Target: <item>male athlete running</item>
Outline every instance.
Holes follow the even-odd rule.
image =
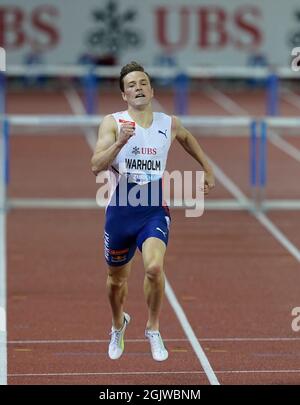
[[[168,352],[165,347],[159,331],[159,318],[164,292],[164,256],[168,242],[170,219],[169,209],[164,205],[162,195],[162,177],[166,164],[168,152],[172,142],[175,138],[191,156],[198,161],[205,173],[204,195],[214,186],[214,175],[202,149],[191,133],[184,128],[177,117],[155,112],[152,108],[153,90],[149,74],[137,62],[131,62],[123,67],[120,74],[119,82],[123,100],[128,104],[127,110],[108,115],[103,120],[99,129],[99,136],[91,162],[93,174],[108,170],[110,174],[113,186],[110,202],[107,207],[104,237],[104,250],[108,268],[107,287],[112,313],[112,328],[108,354],[111,359],[117,359],[122,355],[124,348],[124,334],[131,317],[123,311],[127,290],[127,281],[131,268],[131,263],[137,246],[141,252],[145,269],[144,292],[148,308],[148,317],[145,334],[149,340],[153,359],[161,362],[168,358]],[[137,205],[134,196],[139,197],[142,203]],[[126,191],[125,203],[123,190]]]

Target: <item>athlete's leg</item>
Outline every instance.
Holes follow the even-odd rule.
[[[166,248],[165,242],[155,237],[150,237],[145,240],[142,246],[142,253],[145,271],[144,288],[144,292],[148,308],[148,319],[146,328],[150,330],[159,330],[159,317],[164,294],[165,282],[163,267]]]
[[[112,323],[114,328],[118,329],[122,328],[124,321],[124,303],[127,295],[128,289],[127,280],[130,273],[132,259],[131,261],[122,266],[108,266],[107,286],[107,290],[110,303],[112,311]]]

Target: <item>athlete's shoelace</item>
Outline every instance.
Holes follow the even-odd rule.
[[[153,332],[154,333],[148,333],[148,335],[150,338],[150,342],[151,346],[155,352],[160,351],[164,351],[165,349],[162,341],[160,335],[160,334],[158,331],[157,333]]]
[[[110,333],[111,337],[111,343],[112,345],[116,345],[118,346],[120,345],[120,341],[122,336],[122,332],[123,328],[120,330],[115,330]]]
[[[118,346],[120,345],[120,341],[122,337],[122,334],[126,325],[126,319],[124,319],[124,323],[121,329],[117,330],[115,329],[109,334],[112,336],[111,339],[111,344],[118,345]]]

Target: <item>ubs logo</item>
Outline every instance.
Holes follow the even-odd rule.
[[[156,155],[157,153],[157,149],[155,148],[148,147],[144,147],[138,148],[136,145],[132,150],[132,154],[136,155],[140,154],[141,155]]]

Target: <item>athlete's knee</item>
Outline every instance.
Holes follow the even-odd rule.
[[[163,274],[163,265],[157,262],[150,262],[149,265],[146,266],[145,271],[146,276],[149,280],[153,281],[157,280],[161,278]]]
[[[126,285],[127,280],[127,276],[118,274],[110,273],[109,272],[107,279],[107,286],[114,289],[119,289]]]

